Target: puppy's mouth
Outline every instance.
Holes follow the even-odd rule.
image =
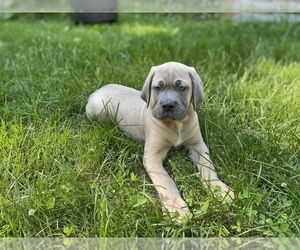
[[[152,115],[156,118],[160,120],[167,121],[174,121],[181,120],[185,118],[187,113],[183,110],[177,112],[171,111],[163,111],[162,109],[156,110],[158,109],[153,109],[152,111]]]

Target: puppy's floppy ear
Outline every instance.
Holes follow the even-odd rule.
[[[195,111],[198,104],[204,101],[204,94],[203,85],[202,81],[200,77],[196,71],[195,68],[191,67],[189,67],[189,74],[191,78],[192,82],[192,96],[191,103],[192,101],[194,111]]]
[[[152,80],[154,76],[156,67],[154,66],[153,66],[150,71],[146,79],[143,87],[141,93],[141,97],[147,104],[147,109],[148,107],[150,102],[151,94]]]

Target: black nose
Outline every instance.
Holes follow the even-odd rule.
[[[161,104],[160,102],[162,108],[165,112],[169,112],[173,110],[177,103],[176,101],[170,99],[166,99],[162,101],[161,100]]]

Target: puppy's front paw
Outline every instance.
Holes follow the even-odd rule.
[[[229,202],[231,202],[234,198],[234,193],[227,185],[220,181],[220,182],[217,183],[214,187],[214,192],[215,190],[218,195],[219,195],[225,200]]]
[[[228,189],[227,191],[223,191],[222,190],[221,195],[226,201],[231,202],[233,201],[234,197],[234,192]]]
[[[165,210],[165,214],[169,214],[173,219],[173,216],[178,223],[183,223],[186,219],[190,218],[192,214],[189,209],[188,206],[184,200],[180,198],[176,198],[178,199],[170,200],[168,201],[163,204],[166,211]]]

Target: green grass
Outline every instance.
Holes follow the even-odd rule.
[[[43,16],[23,15],[0,23],[0,179],[0,237],[51,237],[58,236],[81,237],[229,237],[300,236],[300,200],[299,196],[300,136],[300,28],[297,23],[248,21],[239,23],[220,18],[204,18],[200,15],[183,15],[121,14],[118,23],[86,26],[73,26],[68,15]],[[206,102],[197,109],[203,135],[211,151],[211,155],[220,178],[234,190],[236,197],[232,204],[224,204],[216,199],[212,193],[205,190],[184,150],[178,149],[169,154],[165,166],[177,183],[181,192],[194,214],[186,224],[177,225],[167,216],[162,215],[159,199],[142,165],[143,145],[127,137],[113,123],[100,126],[88,122],[83,111],[88,95],[98,87],[113,82],[141,89],[150,67],[167,61],[178,61],[195,67],[200,74],[205,85]]]

